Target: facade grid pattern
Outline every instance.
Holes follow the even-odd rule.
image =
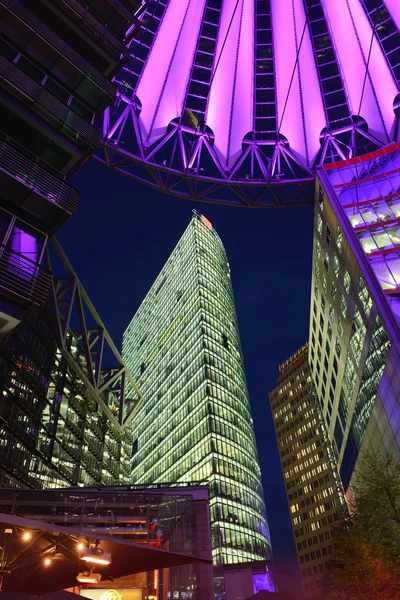
[[[143,393],[143,405],[132,425],[133,442],[132,483],[172,482],[209,480],[211,495],[211,517],[213,540],[213,559],[215,564],[231,564],[269,558],[270,547],[261,481],[230,277],[229,267],[223,246],[216,232],[205,218],[195,213],[189,225],[125,332],[123,340],[123,357]]]
[[[46,304],[40,312],[22,323],[0,343],[0,487],[26,487],[44,489],[73,486],[112,485],[129,482],[129,462],[131,447],[130,431],[122,432],[113,425],[99,405],[94,401],[82,380],[69,366],[57,346],[49,309]],[[67,337],[67,347],[81,369],[85,371],[85,360],[82,347],[77,338],[70,332]],[[106,391],[103,396],[107,402]]]
[[[320,200],[316,203],[315,216],[309,359],[317,394],[326,425],[328,434],[335,452],[344,488],[348,488],[362,448],[370,447],[371,433],[366,433],[378,423],[377,412],[381,414],[383,422],[390,421],[390,414],[383,418],[384,411],[382,386],[387,386],[388,370],[393,360],[397,362],[398,350],[393,344],[393,332],[381,310],[374,286],[378,284],[374,272],[369,269],[367,256],[363,255],[363,241],[356,232],[352,233],[353,217],[346,225],[346,213],[342,214],[339,206],[333,203],[324,186],[317,180],[317,195]],[[393,422],[395,428],[387,427],[385,434],[374,446],[377,451],[399,453],[399,445],[396,441],[397,427],[395,418]],[[368,208],[363,209],[363,199],[360,194],[353,219]],[[346,192],[346,202],[350,200],[350,195]],[[397,383],[393,395],[398,395]],[[357,194],[352,200],[357,204]],[[383,303],[388,308],[384,296]],[[395,198],[393,208],[397,207]]]
[[[289,507],[290,515],[305,598],[309,599],[320,598],[323,585],[323,578],[331,557],[333,528],[345,506],[344,496],[336,466],[332,461],[323,421],[320,417],[308,362],[308,346],[307,344],[281,366],[276,388],[270,394],[270,402]]]

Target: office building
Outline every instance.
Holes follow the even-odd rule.
[[[279,375],[276,388],[269,395],[291,521],[305,599],[317,599],[321,596],[325,574],[332,552],[332,528],[345,508],[345,500],[335,460],[315,393],[308,361],[308,344],[306,344],[279,367]]]
[[[140,400],[140,394],[109,335],[69,262],[57,244],[59,259],[65,267],[58,280],[52,278],[48,300],[39,310],[14,328],[0,343],[0,487],[54,488],[59,487],[121,484],[129,482],[132,436],[129,425]],[[126,384],[130,381],[130,397],[126,395]]]
[[[100,144],[101,134],[95,123],[115,97],[116,91],[112,79],[130,55],[126,45],[139,26],[138,15],[142,9],[140,0],[114,0],[81,2],[77,0],[58,2],[50,0],[1,0],[0,5],[0,205],[0,336],[5,335],[23,319],[45,304],[51,284],[50,276],[42,261],[47,241],[76,211],[80,194],[67,180],[92,154]]]
[[[328,165],[319,171],[316,184],[317,201],[315,211],[309,358],[317,394],[321,404],[329,438],[332,442],[345,491],[351,485],[352,475],[364,450],[374,450],[383,455],[390,452],[397,460],[400,456],[400,338],[399,320],[400,262],[400,210],[399,189],[400,145],[394,144],[381,150],[359,157]]]
[[[123,337],[123,359],[143,393],[143,403],[132,425],[133,445],[131,483],[176,482],[206,480],[210,483],[213,560],[215,565],[231,565],[261,561],[265,564],[270,556],[270,544],[250,406],[248,396],[228,262],[222,242],[212,225],[205,217],[194,211],[191,221],[127,328]]]

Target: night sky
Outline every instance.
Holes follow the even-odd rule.
[[[305,207],[255,210],[192,202],[163,194],[109,171],[90,160],[71,181],[81,192],[81,202],[77,213],[59,234],[58,238],[117,347],[121,349],[123,332],[190,220],[192,208],[202,212],[213,224],[224,244],[230,265],[250,398],[252,408],[274,556],[280,589],[286,588],[294,575],[291,568],[295,554],[274,431],[269,407],[268,394],[275,385],[279,365],[308,339],[309,308],[310,298],[313,208]]]

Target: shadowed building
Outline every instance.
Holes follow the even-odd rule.
[[[52,257],[63,263],[63,270],[58,266],[59,278],[52,277],[47,303],[12,330],[0,343],[0,487],[52,488],[85,485],[106,485],[129,482],[132,437],[129,425],[140,400],[140,393],[124,364],[110,336],[77,276],[58,244],[54,242],[59,253]],[[126,394],[126,384],[130,381],[130,398]],[[50,259],[47,247],[45,258]]]
[[[276,388],[269,395],[289,509],[305,599],[316,599],[320,597],[324,575],[332,552],[332,527],[345,505],[345,501],[330,444],[328,439],[320,410],[317,404],[308,361],[308,343],[279,367],[279,375]]]

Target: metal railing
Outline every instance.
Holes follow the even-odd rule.
[[[10,293],[14,296],[18,296],[23,301],[31,303],[32,307],[36,307],[43,304],[47,301],[51,280],[51,274],[40,265],[1,244],[0,246],[0,289],[2,288]]]
[[[59,206],[72,215],[77,211],[79,196],[79,191],[74,188],[63,180],[58,178],[47,170],[45,165],[40,162],[29,157],[27,152],[18,144],[0,132],[0,169],[16,179],[51,202]]]
[[[121,55],[127,59],[129,56],[129,50],[123,45],[123,41],[120,37],[108,30],[107,26],[99,20],[99,14],[92,11],[90,6],[81,4],[78,0],[68,0],[68,2],[59,2],[56,0],[51,0],[52,3],[57,5],[58,9],[61,5],[63,11],[67,14],[86,31],[95,38],[98,43],[101,44],[111,57],[118,62],[121,60]]]
[[[4,5],[16,15],[20,19],[27,24],[39,35],[49,42],[58,52],[64,56],[84,74],[88,78],[92,80],[112,100],[115,96],[115,90],[113,84],[108,80],[106,76],[96,69],[82,56],[77,52],[24,6],[14,0],[0,0],[0,5]]]
[[[8,82],[17,92],[10,91],[20,99],[21,92],[24,96],[23,103],[29,105],[32,110],[43,116],[43,112],[48,113],[52,117],[50,121],[53,125],[55,120],[57,129],[61,130],[78,145],[93,151],[98,147],[101,137],[101,133],[94,127],[88,123],[81,117],[64,104],[33,79],[22,71],[19,67],[2,56],[0,56],[0,78]]]

